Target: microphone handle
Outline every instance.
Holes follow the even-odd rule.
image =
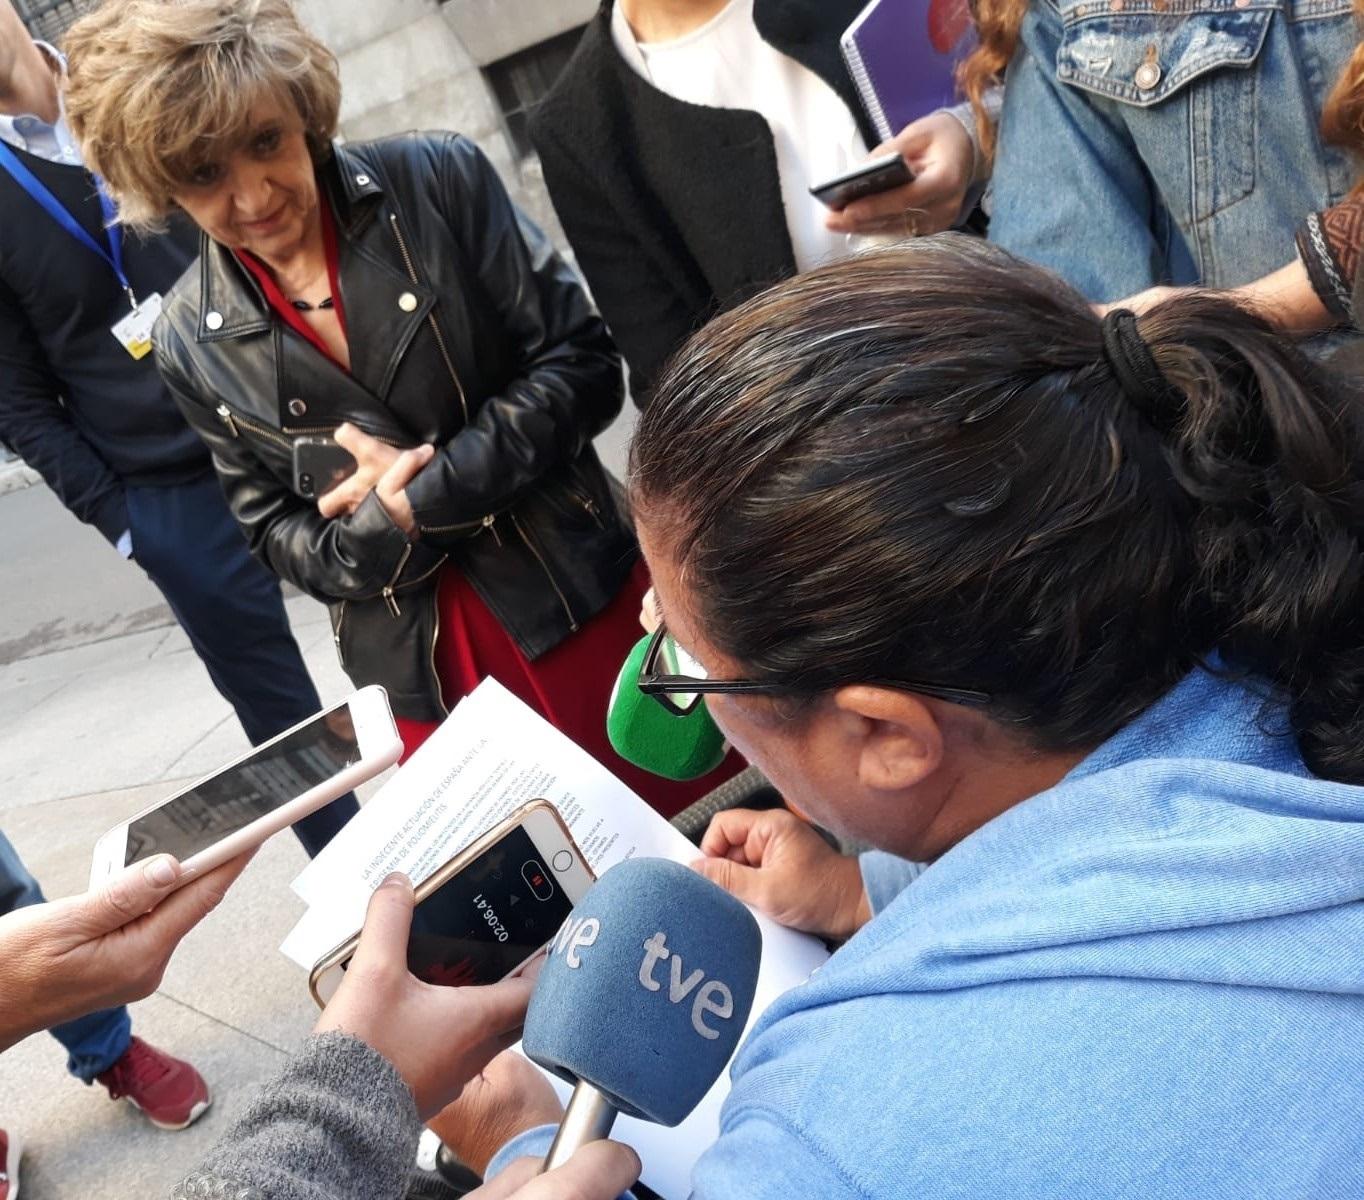
[[[541,1174],[562,1165],[582,1146],[590,1142],[607,1139],[618,1111],[599,1090],[580,1080],[576,1085],[555,1138],[541,1168]]]

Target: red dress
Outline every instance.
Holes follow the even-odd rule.
[[[664,816],[674,815],[741,769],[743,764],[733,752],[717,770],[697,781],[674,783],[625,762],[610,745],[604,724],[608,701],[621,665],[642,633],[638,618],[649,577],[641,561],[611,603],[557,646],[533,660],[527,658],[456,568],[448,565],[441,570],[437,590],[439,630],[434,653],[436,671],[446,703],[452,706],[490,675],[592,755]],[[321,353],[332,357],[323,340],[287,300],[264,265],[248,252],[238,251],[237,257],[259,282],[274,314]],[[336,314],[345,335],[346,324],[339,282],[334,219],[325,200],[320,204],[331,291]],[[405,749],[403,762],[433,733],[440,723],[397,719]]]

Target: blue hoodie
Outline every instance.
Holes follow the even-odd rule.
[[[736,1056],[719,1139],[700,1159],[693,1178],[696,1197],[789,1200],[793,1197],[1126,1197],[1218,1200],[1364,1198],[1364,791],[1317,779],[1307,771],[1279,712],[1242,687],[1199,671],[1082,762],[1055,787],[1011,808],[923,871],[885,855],[867,855],[862,869],[877,916],[810,981],[772,1004]]]

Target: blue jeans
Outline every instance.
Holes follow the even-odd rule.
[[[125,1007],[100,1011],[52,1028],[50,1032],[68,1051],[68,1071],[88,1083],[118,1060],[128,1048],[131,1035],[129,1015]],[[40,903],[44,898],[37,882],[23,865],[11,843],[0,832],[0,916],[18,908]]]
[[[161,591],[217,689],[232,706],[253,746],[314,715],[322,705],[289,627],[278,580],[250,554],[244,536],[228,508],[217,479],[211,475],[200,481],[166,487],[127,487],[126,498],[134,558]],[[293,830],[310,856],[315,856],[359,809],[354,796],[349,794],[297,823]]]

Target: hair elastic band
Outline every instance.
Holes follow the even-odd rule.
[[[1153,426],[1162,431],[1168,431],[1174,427],[1183,411],[1186,399],[1161,370],[1148,344],[1137,329],[1137,316],[1129,309],[1115,309],[1102,319],[1101,331],[1105,357],[1126,397]]]

